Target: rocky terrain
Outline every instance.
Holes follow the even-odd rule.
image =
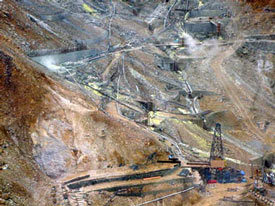
[[[244,170],[249,174],[249,160],[275,150],[275,69],[275,24],[274,1],[188,0],[153,1],[87,0],[0,0],[0,183],[0,205],[135,205],[191,187],[191,182],[174,175],[175,169],[167,165],[160,166],[156,161],[167,159],[168,155],[173,155],[182,161],[208,161],[214,127],[217,122],[221,123],[227,164]],[[63,182],[84,175],[111,179],[116,175],[132,175],[137,171],[145,181],[152,170],[160,170],[161,181],[152,179],[144,186],[137,176],[131,178],[135,196],[123,196],[125,191],[129,192],[126,185],[118,190],[115,183],[108,185],[109,191],[98,186],[97,190],[90,186],[66,192]],[[209,205],[207,193],[194,190],[150,205]],[[213,190],[214,198],[211,205],[231,205],[219,200],[228,193],[227,187]],[[236,197],[245,199],[243,185],[232,185],[239,188]],[[214,195],[215,190],[224,191],[219,195]]]

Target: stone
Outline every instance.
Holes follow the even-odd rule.
[[[59,140],[52,137],[44,137],[44,139],[47,143],[48,144],[44,147],[36,146],[35,159],[40,166],[46,174],[50,177],[55,178],[59,177],[68,170],[67,169],[68,162],[72,157],[70,150]]]
[[[6,201],[4,199],[0,198],[0,205],[3,205],[1,204],[5,205]],[[0,1],[1,1],[2,0],[0,0]]]
[[[3,193],[2,195],[2,199],[6,200],[10,199],[10,197],[8,193]]]

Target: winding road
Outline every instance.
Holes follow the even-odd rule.
[[[230,47],[225,51],[220,53],[212,59],[211,63],[211,67],[213,70],[216,76],[216,78],[219,83],[223,88],[225,92],[225,95],[229,97],[231,101],[237,109],[244,122],[248,130],[259,140],[265,140],[265,134],[259,130],[254,122],[253,122],[251,113],[247,110],[249,109],[245,107],[245,105],[241,100],[241,95],[245,95],[246,97],[245,91],[242,91],[241,88],[236,85],[235,84],[229,77],[222,65],[225,59],[229,58],[229,57],[235,53],[237,47],[238,48],[240,44],[240,43],[237,44]]]

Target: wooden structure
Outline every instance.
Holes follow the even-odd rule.
[[[220,168],[224,168],[225,166],[225,161],[223,160],[213,160],[209,162],[187,162],[186,164],[182,164],[181,167],[186,168],[211,168],[215,169]]]

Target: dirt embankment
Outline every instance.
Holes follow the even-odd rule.
[[[246,0],[246,3],[250,4],[253,8],[253,9],[258,10],[260,10],[265,7],[274,8],[275,8],[275,1],[273,0]]]
[[[0,41],[0,138],[1,142],[0,149],[0,204],[33,205],[52,205],[51,201],[44,201],[50,199],[50,189],[53,182],[49,177],[56,178],[79,170],[98,169],[109,167],[118,167],[123,165],[142,164],[150,163],[157,158],[163,158],[167,156],[166,151],[156,137],[132,124],[128,124],[127,120],[119,120],[98,110],[96,105],[91,104],[89,100],[78,92],[72,91],[46,76],[35,69],[35,65],[25,56],[23,50],[38,48],[43,44],[48,44],[56,48],[64,43],[37,26],[34,22],[29,21],[23,11],[17,8],[12,1],[1,5],[0,17],[1,21],[0,26],[1,30]],[[153,160],[146,157],[155,154]]]
[[[13,203],[19,205],[32,205],[39,204],[38,202],[40,198],[45,198],[46,194],[41,192],[34,195],[32,195],[37,188],[38,191],[46,186],[46,176],[42,174],[38,167],[34,162],[31,156],[33,143],[29,137],[29,129],[35,120],[37,115],[41,113],[43,105],[43,96],[46,92],[41,85],[46,79],[44,75],[35,72],[24,62],[20,60],[15,56],[4,50],[6,48],[0,48],[0,133],[0,151],[1,155],[0,160],[1,167],[0,174],[1,187],[0,188],[0,200],[5,203]],[[2,40],[0,45],[6,45]]]
[[[156,138],[147,132],[123,120],[118,120],[97,110],[96,106],[92,105],[85,97],[69,90],[33,69],[29,62],[23,60],[18,56],[15,49],[12,54],[1,48],[0,72],[1,76],[0,80],[0,112],[1,138],[5,144],[9,145],[0,161],[9,167],[4,171],[0,171],[0,179],[4,181],[1,188],[15,202],[20,200],[12,198],[17,197],[21,190],[13,189],[7,186],[12,183],[17,184],[23,191],[30,195],[22,194],[25,200],[35,204],[34,195],[43,200],[49,194],[49,184],[45,183],[47,178],[45,174],[53,178],[57,178],[75,171],[111,167],[118,167],[127,164],[146,164],[148,155],[155,153],[154,158],[164,158],[167,154]],[[24,178],[17,178],[12,174],[23,174]],[[34,189],[41,192],[34,193]],[[48,188],[42,192],[43,187]]]
[[[58,37],[53,35],[47,31],[42,29],[39,25],[31,20],[28,16],[28,12],[24,10],[18,5],[19,3],[15,1],[2,1],[0,4],[0,39],[6,42],[11,46],[15,47],[19,51],[26,51],[38,49],[52,49],[57,48],[68,45],[70,43],[65,39],[61,39]]]
[[[241,2],[246,2],[246,3],[242,5],[238,24],[239,26],[239,31],[247,35],[255,34],[255,32],[258,34],[267,34],[274,33],[275,29],[274,28],[275,15],[274,11],[275,7],[275,1],[273,0],[246,0],[248,1],[241,0]]]

